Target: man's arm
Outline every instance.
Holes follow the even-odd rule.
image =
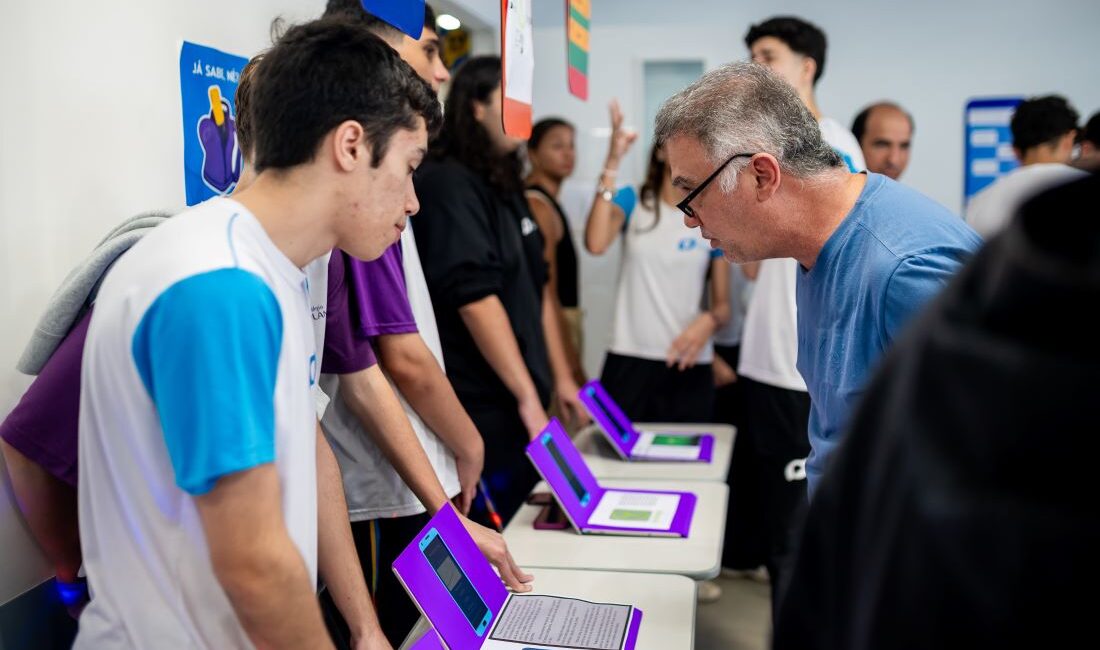
[[[468,514],[484,464],[484,443],[479,432],[459,401],[450,383],[436,359],[418,333],[380,335],[376,340],[381,363],[404,397],[425,423],[455,455],[461,489],[461,494],[456,505],[463,514]]]
[[[434,515],[447,501],[447,497],[403,409],[377,365],[358,372],[341,376],[340,386],[341,396],[391,464],[429,512]],[[467,519],[463,515],[462,520],[480,550],[498,570],[504,583],[515,591],[529,591],[530,587],[525,584],[534,578],[518,568],[507,549],[502,536]]]
[[[355,547],[349,523],[346,501],[338,462],[318,424],[317,430],[318,530],[318,567],[320,576],[351,631],[353,648],[388,650],[392,648],[382,632],[364,579],[364,574]]]
[[[214,571],[247,634],[258,648],[333,648],[322,619],[318,602],[301,554],[289,536],[281,509],[281,492],[274,464],[268,463],[221,477],[210,491],[194,498],[203,527]]]
[[[534,439],[549,421],[529,372],[524,361],[506,312],[498,296],[494,294],[460,307],[459,313],[481,353],[497,375],[516,399],[520,417],[524,424],[530,439]]]

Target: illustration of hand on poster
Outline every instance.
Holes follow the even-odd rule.
[[[185,192],[187,205],[194,205],[213,197],[226,195],[232,192],[240,178],[242,159],[236,136],[236,118],[233,104],[241,70],[247,62],[246,58],[185,41],[181,46],[180,59],[180,82],[181,86]]]
[[[221,97],[220,88],[216,85],[211,85],[208,90],[210,105],[210,112],[199,119],[197,127],[199,140],[203,153],[202,176],[204,182],[211,188],[220,194],[227,193],[239,180],[241,168],[241,156],[237,145],[235,124],[230,103]]]

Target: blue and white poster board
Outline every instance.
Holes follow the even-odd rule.
[[[1023,101],[1023,97],[973,99],[967,103],[965,114],[965,128],[964,206],[976,194],[999,178],[1020,165],[1012,148],[1011,120],[1017,106]]]
[[[236,137],[235,95],[241,71],[249,59],[193,43],[184,41],[180,53],[180,75],[184,145],[184,175],[187,205],[191,206],[213,197],[227,195],[235,188],[240,176],[242,160]]]

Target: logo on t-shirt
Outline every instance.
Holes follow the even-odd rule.
[[[696,239],[691,237],[681,238],[678,244],[678,250],[683,251],[690,251],[696,249],[699,245],[699,241]]]
[[[524,217],[521,221],[521,231],[523,236],[525,237],[535,232],[538,228],[535,222],[529,217]]]
[[[315,353],[311,355],[309,361],[309,386],[312,387],[316,384],[317,376],[317,356]]]

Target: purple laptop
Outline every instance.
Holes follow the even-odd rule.
[[[636,461],[685,462],[711,462],[713,456],[714,436],[710,434],[655,432],[639,431],[606,391],[598,380],[592,380],[580,389],[578,396],[601,429],[614,450],[625,460]]]
[[[693,493],[609,488],[601,487],[557,419],[551,419],[550,423],[527,447],[527,454],[540,474],[549,485],[558,503],[575,529],[580,533],[611,534],[642,536],[688,537],[697,498]]]
[[[393,563],[393,570],[433,629],[421,636],[412,647],[416,650],[459,649],[495,650],[509,648],[532,650],[571,648],[581,650],[631,650],[635,647],[643,612],[633,606],[596,604],[574,599],[535,595],[510,594],[467,532],[452,506],[446,504],[427,524]],[[620,625],[607,627],[599,642],[576,643],[576,617],[570,615],[569,608],[603,608],[600,613],[604,621],[618,620]],[[537,632],[546,636],[535,642],[524,635],[535,634],[516,623],[529,620],[523,612],[540,610],[558,612],[557,619],[552,616]],[[554,607],[547,607],[537,601],[556,600]]]

